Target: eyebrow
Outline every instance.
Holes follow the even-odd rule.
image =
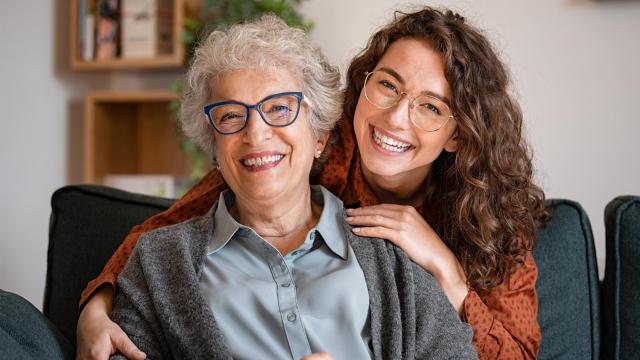
[[[382,67],[378,69],[376,69],[385,72],[390,75],[397,79],[402,85],[405,85],[405,81],[404,81],[403,77],[394,70],[390,68],[386,67]]]
[[[393,69],[388,67],[382,67],[377,69],[376,69],[384,72],[392,76],[397,79],[399,83],[404,86],[405,85],[405,81],[403,77],[397,72]],[[434,92],[429,90],[425,91],[420,92],[420,94],[428,95],[436,98],[444,102],[449,106],[450,106],[450,100],[445,96]]]

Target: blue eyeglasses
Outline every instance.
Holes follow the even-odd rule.
[[[265,123],[273,127],[285,127],[292,124],[297,118],[299,113],[301,103],[304,98],[303,92],[284,92],[268,96],[255,105],[248,105],[244,103],[236,101],[226,101],[213,103],[205,106],[204,111],[214,129],[221,134],[228,135],[236,133],[242,130],[246,127],[250,110],[254,109],[258,112]]]

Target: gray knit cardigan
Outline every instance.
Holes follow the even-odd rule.
[[[111,317],[147,355],[147,359],[232,359],[225,339],[205,298],[199,289],[199,281],[208,244],[214,232],[214,213],[217,203],[206,215],[150,232],[140,238],[126,267],[118,279],[118,288]],[[385,241],[355,236],[349,225],[343,222],[348,238],[364,274],[369,293],[372,352],[375,359],[478,359],[471,343],[473,333],[469,326],[460,319],[435,279],[409,259],[400,249]],[[118,355],[111,358],[124,359]]]

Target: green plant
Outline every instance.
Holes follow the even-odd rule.
[[[195,48],[199,39],[205,36],[212,30],[222,25],[226,25],[255,18],[267,13],[272,13],[280,17],[290,26],[298,27],[308,32],[313,27],[313,23],[304,19],[297,9],[305,0],[202,0],[201,10],[197,18],[191,17],[186,17],[183,22],[184,26],[182,36],[182,40],[185,46],[185,63],[189,64]],[[197,181],[205,175],[210,165],[210,161],[205,154],[199,147],[184,136],[180,136],[180,146],[182,150],[190,155],[192,160],[192,169],[190,177],[193,182]],[[177,99],[170,104],[173,114],[177,120],[180,106],[179,95]],[[178,95],[182,93],[183,87],[182,81],[176,81],[172,87],[172,91]]]

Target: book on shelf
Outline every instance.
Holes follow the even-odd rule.
[[[105,60],[117,58],[128,59],[139,59],[152,58],[173,53],[174,31],[174,12],[175,0],[77,0],[78,4],[76,57],[84,61]]]
[[[173,198],[176,196],[175,187],[175,180],[173,176],[169,175],[139,175],[117,174],[106,175],[103,181],[104,185],[135,193],[145,194],[146,195]]]
[[[86,7],[86,0],[78,0],[78,7],[77,30],[78,28],[77,36],[77,40],[76,57],[80,59],[84,58],[85,27]]]
[[[96,59],[102,60],[115,58],[117,56],[118,44],[118,36],[119,14],[118,0],[98,0],[98,9],[96,32]]]
[[[96,8],[96,4],[95,0],[78,0],[78,13],[77,26],[78,30],[77,35],[77,58],[84,60],[93,60],[95,48],[95,28]]]
[[[95,44],[95,14],[87,14],[84,20],[84,27],[85,31],[84,36],[84,46],[82,59],[87,60],[91,60],[94,58]]]
[[[122,58],[151,58],[160,55],[172,53],[172,15],[173,5],[171,0],[122,0],[122,11],[121,52]]]

